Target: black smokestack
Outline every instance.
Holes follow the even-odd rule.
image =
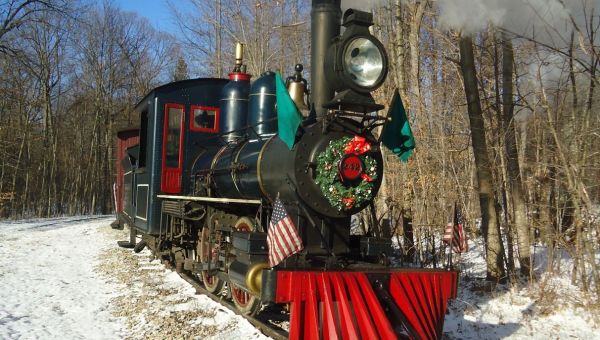
[[[324,62],[326,53],[331,43],[332,39],[340,34],[341,14],[341,0],[312,0],[311,21],[311,94],[312,108],[315,110],[317,117],[322,117],[326,111],[322,106],[333,99],[335,92],[327,82],[325,78]]]

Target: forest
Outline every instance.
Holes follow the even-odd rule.
[[[412,0],[342,1],[342,6],[371,11],[376,22],[371,31],[384,43],[391,63],[387,82],[374,95],[378,102],[387,105],[397,88],[407,111],[416,142],[415,152],[406,164],[392,154],[386,155],[384,184],[379,199],[379,217],[390,217],[394,226],[411,224],[415,239],[439,242],[446,223],[451,221],[454,203],[462,210],[469,238],[484,238],[488,280],[495,282],[536,280],[535,268],[570,276],[571,281],[596,300],[600,299],[600,269],[597,264],[600,245],[600,121],[598,92],[600,53],[600,8],[595,0],[477,0]],[[116,131],[137,124],[131,109],[152,88],[172,81],[196,77],[225,77],[233,64],[235,42],[245,44],[248,72],[256,76],[271,69],[290,76],[296,63],[305,64],[305,76],[310,80],[310,0],[203,0],[165,1],[164,6],[178,26],[177,34],[157,31],[145,17],[122,10],[112,1],[97,2],[58,0],[1,0],[0,5],[0,218],[19,218],[85,214],[110,214],[114,209],[113,191]],[[534,244],[547,249],[545,263],[533,263]],[[564,253],[573,259],[574,266],[567,270],[559,266]]]

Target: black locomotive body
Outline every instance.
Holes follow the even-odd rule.
[[[117,225],[130,227],[132,239],[120,245],[151,248],[153,253],[179,270],[196,274],[210,293],[218,293],[227,285],[234,303],[242,313],[253,314],[263,305],[275,303],[291,304],[290,337],[329,338],[335,333],[365,337],[440,337],[446,303],[456,292],[456,273],[451,271],[402,270],[390,268],[391,235],[373,225],[366,235],[350,235],[350,216],[372,205],[383,176],[383,164],[379,141],[370,131],[384,119],[371,113],[381,108],[368,93],[386,79],[387,61],[381,44],[367,33],[371,14],[350,10],[344,16],[345,35],[339,36],[341,12],[338,0],[314,1],[313,5],[312,99],[290,149],[278,134],[276,75],[270,71],[252,81],[241,62],[242,51],[236,51],[236,64],[228,79],[205,78],[181,81],[162,86],[149,93],[135,108],[140,115],[139,133],[120,138],[120,144],[126,155],[117,166],[120,178],[115,193],[118,210]],[[369,199],[336,206],[330,202],[318,180],[320,158],[334,142],[358,138],[368,147],[360,154],[371,159],[372,173],[365,178],[364,163],[357,157],[343,158],[333,165],[336,179],[343,187],[357,187],[361,181],[369,181]],[[302,241],[303,249],[274,267],[269,266],[267,236],[275,198],[283,203]],[[340,73],[325,79],[322,74],[326,65],[339,73],[340,67],[325,62],[324,54],[343,55],[343,47],[334,47],[349,39],[352,58],[366,49],[365,58],[382,62],[374,83],[365,85],[353,74],[349,79],[360,83],[345,89],[336,82]],[[297,74],[289,79],[288,87],[298,107],[304,106],[304,82],[297,65]],[[128,138],[139,138],[139,144],[128,147]],[[347,32],[355,32],[355,36],[346,39]],[[140,234],[142,241],[135,243]]]

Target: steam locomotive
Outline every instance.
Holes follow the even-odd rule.
[[[290,338],[440,338],[447,301],[455,296],[457,275],[455,271],[397,268],[389,266],[392,248],[390,235],[379,226],[372,226],[365,235],[350,235],[351,216],[373,205],[384,172],[379,139],[371,131],[389,120],[375,113],[384,107],[374,101],[371,92],[384,83],[388,68],[385,47],[368,31],[373,22],[371,13],[350,9],[341,15],[340,0],[313,0],[311,14],[311,80],[310,103],[302,65],[296,65],[295,74],[287,79],[286,94],[302,114],[301,123],[284,138],[281,130],[286,126],[279,102],[278,75],[267,71],[252,82],[243,62],[243,47],[236,46],[236,62],[228,79],[202,78],[174,82],[154,89],[135,107],[140,117],[140,126],[118,132],[116,194],[117,217],[113,227],[129,226],[132,238],[119,244],[139,251],[147,246],[153,254],[183,271],[197,275],[209,293],[218,294],[226,287],[233,302],[242,314],[256,314],[263,305],[288,304],[290,308]],[[274,265],[269,259],[274,243],[268,240],[276,203],[282,206],[302,247]],[[341,35],[340,21],[345,28]]]

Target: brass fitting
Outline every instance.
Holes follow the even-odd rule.
[[[250,291],[252,293],[256,295],[260,295],[262,288],[262,270],[270,268],[267,262],[260,262],[251,266],[248,271],[246,275],[246,286]]]
[[[236,43],[235,52],[236,66],[241,66],[243,62],[243,55],[244,47],[242,43],[238,42]]]

